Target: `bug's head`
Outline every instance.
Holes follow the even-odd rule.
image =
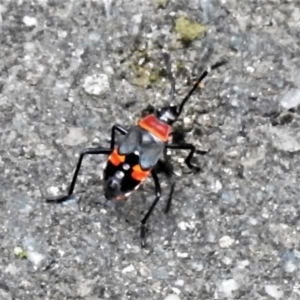
[[[175,80],[173,76],[171,68],[170,58],[169,53],[163,52],[163,57],[166,67],[167,72],[171,85],[170,97],[169,101],[170,105],[162,108],[158,109],[156,113],[157,117],[164,122],[170,125],[177,121],[186,103],[205,78],[209,73],[210,71],[220,67],[221,66],[227,63],[226,59],[218,62],[202,72],[200,76],[198,77],[190,91],[187,94],[181,101],[181,103],[177,106],[173,104],[175,95]]]
[[[157,118],[166,123],[169,125],[172,125],[177,120],[179,115],[178,112],[178,107],[174,105],[171,105],[167,106],[160,108],[157,109],[156,114]]]

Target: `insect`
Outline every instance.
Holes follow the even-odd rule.
[[[170,55],[163,51],[163,58],[166,68],[167,74],[171,84],[170,98],[167,106],[156,109],[154,113],[146,116],[138,121],[136,125],[128,129],[121,125],[117,124],[112,126],[110,148],[86,148],[80,155],[70,187],[67,195],[47,199],[47,203],[60,203],[72,199],[75,185],[83,159],[87,155],[109,155],[103,173],[103,185],[104,195],[106,199],[119,201],[125,199],[143,183],[147,177],[151,176],[154,182],[155,190],[155,198],[141,222],[140,234],[142,247],[146,246],[146,224],[150,216],[161,197],[161,188],[157,173],[156,167],[160,164],[162,172],[169,178],[170,190],[166,206],[165,213],[169,212],[175,185],[170,167],[163,158],[167,149],[186,150],[190,151],[185,159],[185,163],[189,169],[196,172],[201,170],[190,162],[196,150],[194,144],[184,143],[176,144],[168,142],[172,132],[172,126],[178,119],[182,113],[183,107],[202,81],[208,75],[209,71],[217,68],[227,63],[225,60],[217,63],[206,70],[200,75],[187,95],[184,97],[179,105],[174,105],[175,89],[175,81],[171,69]],[[125,136],[123,140],[117,144],[115,140],[116,131]]]

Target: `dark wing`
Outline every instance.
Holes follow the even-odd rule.
[[[161,156],[163,152],[164,148],[164,143],[155,137],[150,133],[146,131],[145,132],[142,136],[142,141],[139,148],[140,161],[139,162],[141,166],[142,169],[149,169],[153,167],[154,167]]]
[[[164,143],[155,137],[147,131],[137,126],[132,128],[122,142],[119,147],[119,152],[121,155],[125,155],[136,152],[139,157],[139,163],[142,169],[144,170],[153,168],[163,153],[164,149]]]
[[[142,138],[142,133],[139,129],[138,127],[133,127],[128,133],[125,137],[123,141],[120,143],[119,148],[119,154],[124,155],[125,155],[135,152],[133,151],[138,151],[138,148],[141,142]]]

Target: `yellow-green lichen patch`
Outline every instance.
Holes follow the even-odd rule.
[[[196,22],[191,21],[184,17],[179,17],[175,22],[175,31],[178,36],[179,40],[181,41],[183,45],[187,46],[188,45],[196,39],[201,36],[205,34],[207,30],[206,26],[200,24]]]
[[[155,4],[157,7],[162,9],[166,7],[167,3],[168,0],[155,0]]]
[[[159,85],[162,81],[162,79],[166,77],[166,72],[163,67],[161,67],[155,59],[149,55],[149,53],[145,50],[141,51],[136,51],[132,57],[129,63],[129,67],[133,73],[134,77],[132,83],[138,86],[146,88],[152,85]]]
[[[14,253],[17,258],[22,259],[26,259],[28,255],[27,254],[27,253],[23,248],[19,247],[15,247],[14,249]]]

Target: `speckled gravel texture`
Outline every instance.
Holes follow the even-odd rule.
[[[152,299],[198,299],[278,299],[293,300],[300,299],[299,267],[300,263],[299,230],[300,119],[297,99],[287,105],[283,97],[300,87],[300,5],[298,1],[204,0],[196,1],[174,0],[159,9],[156,1],[125,0],[119,1],[2,0],[0,6],[0,138],[1,228],[0,299]],[[80,204],[73,202],[63,205],[45,204],[45,197],[67,191],[80,152],[85,148],[99,145],[108,146],[112,124],[120,123],[130,127],[148,104],[160,106],[168,99],[169,83],[151,85],[146,88],[135,84],[135,75],[129,64],[139,48],[147,52],[153,65],[162,65],[161,46],[170,51],[174,67],[180,60],[191,73],[223,58],[228,58],[228,64],[213,72],[206,78],[204,89],[197,91],[185,108],[182,123],[189,128],[184,140],[194,143],[199,150],[209,150],[206,155],[196,154],[195,161],[203,168],[198,175],[185,174],[188,170],[182,161],[187,152],[172,152],[172,160],[176,174],[176,186],[173,205],[168,216],[163,213],[168,191],[167,180],[161,175],[163,197],[148,224],[147,249],[141,249],[139,236],[140,220],[153,200],[153,181],[149,181],[127,201],[119,205],[105,201],[100,180],[105,156],[89,157],[85,160],[76,190],[81,199]],[[206,26],[208,31],[185,48],[179,47],[174,30],[175,19],[183,15]],[[188,72],[177,76],[177,96],[178,102],[189,88],[186,82]]]

